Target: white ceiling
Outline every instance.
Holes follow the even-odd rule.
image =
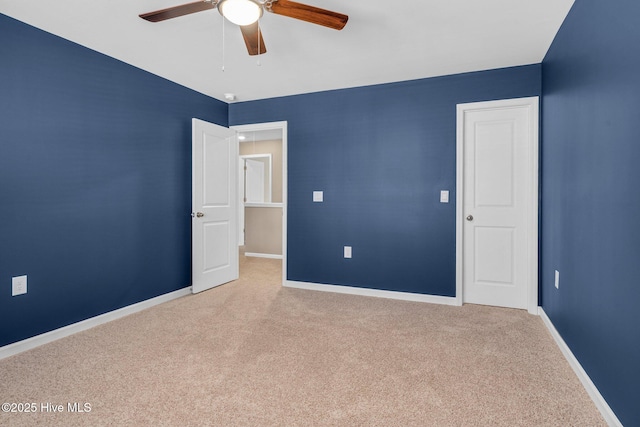
[[[540,63],[574,0],[297,0],[304,3],[349,15],[349,20],[342,32],[266,12],[261,20],[261,27],[268,52],[258,58],[247,54],[239,29],[229,22],[225,24],[224,50],[222,17],[215,9],[157,23],[149,23],[139,18],[138,14],[187,3],[193,0],[0,0],[0,12],[223,101],[225,93],[235,93],[237,101],[243,101],[430,77],[465,72]]]

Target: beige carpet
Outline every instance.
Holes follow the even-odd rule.
[[[0,361],[0,402],[37,403],[37,413],[0,413],[0,426],[449,426],[597,426],[606,425],[538,317],[522,311],[475,306],[453,307],[281,288],[280,260],[250,258],[242,260],[240,280],[197,295],[185,297]],[[90,412],[69,413],[67,404],[90,404]],[[63,405],[63,412],[42,412],[45,404]]]

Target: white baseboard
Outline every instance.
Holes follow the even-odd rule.
[[[281,255],[275,254],[255,253],[249,252],[245,252],[244,256],[251,257],[269,258],[272,259],[281,259],[284,257]]]
[[[455,297],[447,297],[413,293],[394,291],[381,290],[348,286],[322,284],[306,282],[292,281],[288,280],[284,282],[284,286],[294,288],[318,291],[330,292],[355,295],[375,297],[417,302],[421,302],[446,305],[451,305],[455,306],[459,305]]]
[[[605,420],[610,427],[624,427],[618,419],[606,401],[570,349],[558,332],[549,318],[544,311],[542,307],[539,307],[539,314],[561,351],[579,379]]]
[[[0,360],[34,348],[94,327],[129,315],[160,304],[191,294],[191,286],[165,294],[94,317],[54,330],[14,343],[0,347]]]

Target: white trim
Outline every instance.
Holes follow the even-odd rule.
[[[456,298],[456,305],[463,305],[463,262],[464,186],[464,118],[465,112],[482,109],[527,106],[529,110],[530,127],[529,134],[531,141],[529,157],[531,165],[530,187],[528,193],[528,199],[532,205],[530,206],[527,220],[529,240],[528,248],[529,280],[527,294],[527,309],[530,314],[537,314],[538,306],[538,201],[539,175],[539,97],[533,97],[522,98],[458,104],[457,109],[456,140]]]
[[[255,253],[252,252],[246,252],[244,255],[247,257],[257,257],[261,258],[278,259],[283,259],[283,256],[278,254]]]
[[[14,343],[0,347],[0,360],[34,348],[89,329],[149,308],[184,296],[191,295],[191,286],[165,294],[109,312],[54,330]]]
[[[322,284],[306,282],[292,281],[287,280],[283,285],[287,287],[317,291],[329,292],[354,295],[392,299],[408,301],[430,303],[444,305],[457,305],[455,297],[449,297],[405,292],[381,290],[376,289],[337,285]]]
[[[248,207],[267,208],[282,208],[284,204],[280,203],[272,203],[274,202],[266,203],[248,203],[248,202],[244,204],[244,207]]]
[[[581,382],[587,392],[605,420],[610,427],[623,427],[622,424],[581,365],[552,323],[544,311],[542,307],[538,307],[538,313],[569,364]]]
[[[463,171],[464,167],[464,114],[461,105],[457,105],[456,126],[456,297],[456,305],[463,306],[463,224],[462,220],[464,213],[463,201],[464,199],[463,189],[464,175]]]
[[[287,279],[287,231],[288,191],[288,144],[287,121],[272,122],[230,126],[230,128],[242,132],[279,129],[282,131],[282,207],[282,249],[283,253],[282,257],[283,261],[282,270],[282,282],[284,286]]]

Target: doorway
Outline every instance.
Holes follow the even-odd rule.
[[[283,284],[286,277],[286,229],[287,205],[287,122],[272,122],[258,124],[231,126],[232,129],[238,132],[239,140],[239,190],[238,200],[239,222],[239,246],[240,256],[272,258],[283,259]]]
[[[471,303],[525,309],[537,315],[538,294],[538,97],[527,98],[462,104],[457,105],[457,190],[456,237],[456,297],[458,304]]]

